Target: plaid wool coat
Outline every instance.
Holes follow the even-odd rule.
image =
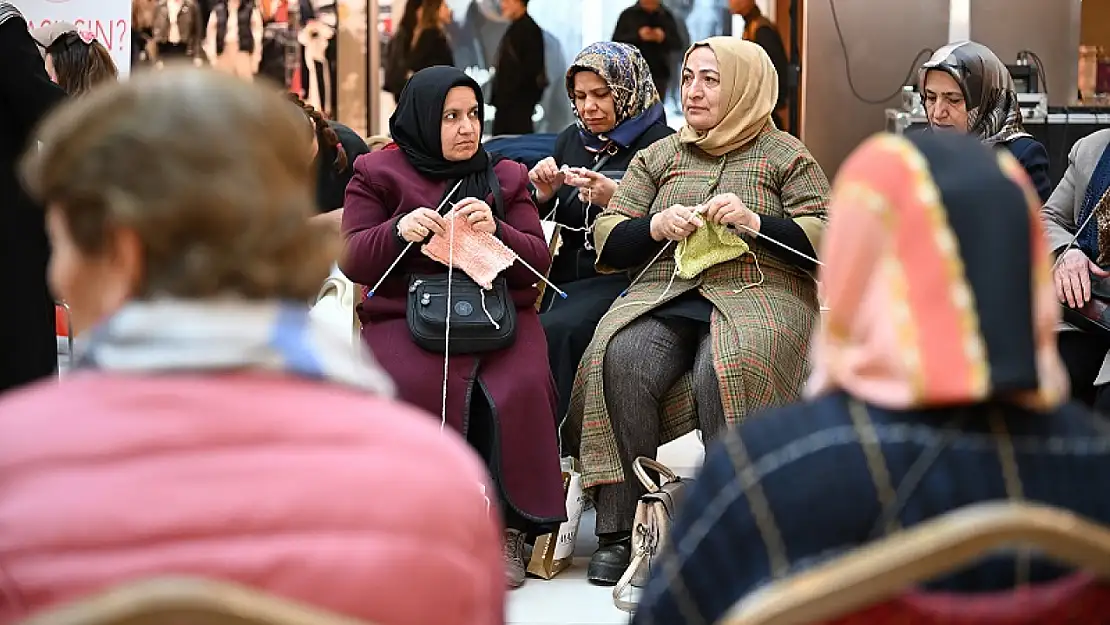
[[[624,473],[604,398],[603,365],[607,347],[615,334],[636,319],[694,288],[715,306],[710,322],[715,366],[728,422],[737,423],[759,408],[790,403],[798,398],[807,372],[806,360],[811,332],[819,313],[815,281],[808,273],[770,254],[758,240],[752,242],[752,254],[712,267],[690,281],[675,276],[674,254],[668,251],[650,267],[624,298],[619,298],[600,323],[578,369],[564,433],[570,451],[581,460],[584,488],[623,481]],[[677,204],[696,206],[721,193],[734,192],[748,208],[760,214],[794,219],[804,228],[815,249],[827,215],[829,185],[825,174],[800,141],[786,133],[768,127],[745,147],[718,158],[680,142],[677,135],[658,141],[635,156],[605,214],[639,218]],[[669,393],[661,406],[663,444],[694,430],[697,422],[691,374],[686,374]]]

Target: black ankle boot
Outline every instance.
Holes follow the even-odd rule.
[[[614,586],[629,566],[631,558],[631,532],[615,532],[615,533],[599,535],[599,546],[591,558],[587,572],[587,578],[593,584],[605,586]]]

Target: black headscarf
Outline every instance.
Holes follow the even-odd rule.
[[[464,181],[452,198],[452,203],[467,197],[485,198],[491,191],[490,179],[492,168],[501,158],[489,155],[480,143],[477,151],[470,159],[463,161],[450,161],[443,157],[441,138],[441,121],[444,103],[448,92],[453,88],[463,86],[473,89],[477,100],[479,120],[484,120],[484,108],[482,92],[477,82],[457,68],[448,66],[434,66],[421,70],[413,75],[403,89],[396,108],[390,119],[390,135],[411,164],[424,177],[438,181],[444,180],[448,182],[445,193],[449,193],[459,179]],[[498,203],[493,209],[498,216],[504,215],[503,207]]]

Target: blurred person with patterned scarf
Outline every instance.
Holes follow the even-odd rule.
[[[1056,350],[1055,331],[1061,312],[1053,292],[1048,245],[1038,215],[1040,202],[1017,160],[967,137],[922,133],[911,136],[881,135],[866,142],[843,164],[834,187],[819,273],[828,307],[813,341],[813,366],[805,401],[763,412],[727,433],[707,454],[703,468],[687,492],[668,546],[657,562],[634,623],[715,623],[739,600],[757,588],[953,510],[988,501],[1020,501],[1058,506],[1100,523],[1110,523],[1110,501],[1103,495],[1110,470],[1110,422],[1075,404],[1067,404],[1068,378]],[[1038,558],[1025,559],[1010,551],[926,584],[926,589],[964,593],[1005,591],[1066,576],[1068,569]]]
[[[578,122],[568,127],[556,138],[554,154],[538,163],[529,173],[540,214],[562,225],[560,245],[548,277],[570,296],[566,299],[557,298],[553,290],[546,291],[540,317],[547,336],[550,362],[560,398],[556,418],[561,420],[566,413],[577,367],[598,323],[613,301],[630,284],[627,274],[598,274],[595,268],[596,257],[591,238],[593,221],[608,205],[633,157],[641,150],[675,132],[669,128],[646,61],[634,46],[604,41],[589,46],[580,52],[565,75],[565,88]],[[573,168],[573,173],[564,171],[563,167]]]
[[[941,47],[919,70],[919,89],[931,130],[972,134],[988,145],[1006,149],[1020,162],[1032,181],[1042,202],[1047,200],[1053,189],[1049,168],[1049,158],[1045,147],[1025,131],[1015,86],[1008,69],[989,48],[979,43],[964,41]]]

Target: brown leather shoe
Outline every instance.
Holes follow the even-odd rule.
[[[514,589],[523,585],[526,575],[526,565],[524,561],[524,544],[527,536],[522,532],[514,529],[506,529],[504,533],[504,556],[507,588]]]

